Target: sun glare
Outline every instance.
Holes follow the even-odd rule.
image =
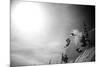
[[[44,20],[44,14],[41,4],[28,2],[21,2],[23,3],[19,3],[15,6],[16,7],[12,9],[12,14],[11,14],[13,22],[11,23],[13,23],[16,28],[17,26],[17,29],[21,32],[23,32],[27,34],[30,33],[34,32],[35,33],[40,33],[44,28],[44,23],[45,25]]]

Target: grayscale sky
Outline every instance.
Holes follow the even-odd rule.
[[[66,40],[69,36],[70,32],[75,29],[78,29],[80,32],[82,29],[82,23],[85,22],[89,25],[92,25],[88,27],[90,29],[95,26],[92,26],[93,24],[94,19],[91,19],[93,15],[91,14],[93,13],[92,11],[93,9],[88,6],[80,6],[64,4],[46,3],[34,2],[17,1],[13,2],[12,1],[11,8],[11,62],[14,64],[19,65],[23,65],[40,64],[48,64],[50,59],[52,63],[60,63],[61,61],[61,53],[66,51],[65,50],[67,49],[63,48],[66,44]],[[67,54],[73,58],[74,57],[79,53],[76,52],[72,52],[75,50],[73,49],[74,45],[68,49]]]

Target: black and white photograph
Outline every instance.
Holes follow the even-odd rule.
[[[32,1],[14,0],[10,0],[10,42],[10,65],[11,67],[22,66],[31,66],[42,65],[61,64],[65,64],[74,63],[95,62],[95,20],[95,5],[86,5],[76,4],[60,3],[56,3]]]

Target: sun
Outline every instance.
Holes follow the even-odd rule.
[[[44,22],[44,12],[42,8],[43,8],[41,5],[41,4],[30,2],[21,2],[17,4],[16,4],[15,8],[12,8],[11,11],[12,11],[11,14],[11,19],[13,20],[12,23],[12,25],[13,23],[15,27],[21,32],[23,32],[27,34],[32,32],[36,33],[40,33],[44,28],[45,23]]]

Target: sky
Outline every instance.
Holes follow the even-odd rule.
[[[82,25],[85,21],[89,28],[90,29],[94,28],[95,24],[94,23],[95,19],[94,18],[94,6],[87,6],[67,4],[63,4],[47,3],[37,2],[19,1],[15,1],[11,3],[11,63],[15,65],[25,65],[48,64],[50,59],[51,61],[51,63],[60,63],[61,61],[61,53],[62,53],[66,52],[71,60],[77,56],[79,54],[74,50],[75,46],[74,44],[70,44],[73,45],[66,49],[64,47],[66,44],[66,40],[69,36],[70,32],[72,32],[72,30],[77,29],[80,31],[82,31]]]

